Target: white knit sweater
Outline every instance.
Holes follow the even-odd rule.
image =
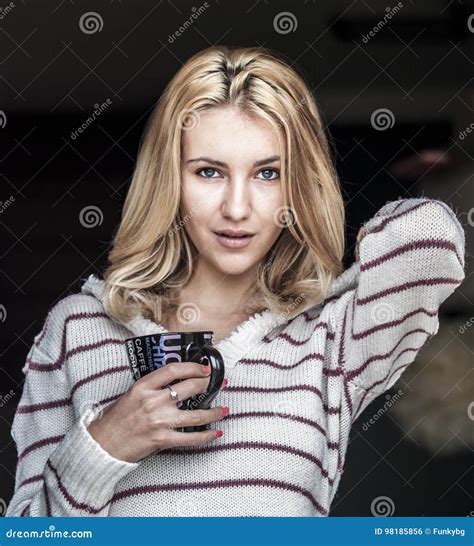
[[[365,225],[366,233],[359,245],[360,258],[335,280],[324,304],[307,308],[292,319],[266,310],[244,321],[225,339],[216,344],[225,361],[229,385],[220,392],[212,405],[229,405],[231,414],[211,427],[224,429],[224,435],[209,444],[156,452],[134,464],[113,458],[92,438],[85,427],[101,409],[128,390],[134,384],[123,341],[128,337],[166,331],[163,327],[139,316],[123,327],[106,316],[101,300],[103,281],[91,275],[80,292],[61,299],[51,309],[28,354],[23,371],[26,376],[22,395],[13,421],[12,434],[19,452],[14,494],[5,515],[9,516],[327,516],[343,470],[351,425],[372,400],[391,388],[428,338],[438,332],[438,307],[464,279],[464,230],[450,207],[441,201],[424,198],[402,199],[386,203]]]

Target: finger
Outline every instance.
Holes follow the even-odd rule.
[[[203,365],[193,362],[184,362],[176,362],[168,364],[146,375],[138,380],[137,383],[141,383],[142,385],[152,389],[158,389],[163,387],[176,380],[180,380],[193,377],[210,377],[206,373]]]
[[[206,431],[192,432],[179,432],[173,430],[169,432],[168,438],[171,445],[176,446],[188,446],[199,445],[203,443],[207,443],[212,441],[217,438],[216,434],[217,430],[211,429]]]
[[[224,412],[222,406],[207,409],[185,410],[176,410],[170,423],[169,424],[172,429],[183,427],[209,424],[218,421],[222,420],[226,417],[227,413]]]
[[[201,379],[199,378],[193,377],[181,381],[178,383],[173,385],[173,389],[178,393],[178,400],[183,401],[193,396],[198,394],[205,393],[208,387],[209,383],[209,377]],[[170,399],[172,401],[171,396]]]

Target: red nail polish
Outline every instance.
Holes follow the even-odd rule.
[[[223,381],[223,386],[226,386],[228,383],[228,381],[225,377]]]
[[[215,437],[217,438],[222,436],[223,435],[223,431],[219,430],[216,430],[215,433]]]
[[[221,410],[222,416],[224,416],[224,417],[228,415],[230,411],[229,408],[230,407],[222,407]]]

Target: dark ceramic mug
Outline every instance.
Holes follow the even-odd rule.
[[[145,375],[172,362],[192,361],[205,365],[210,365],[211,371],[207,390],[181,402],[178,408],[184,410],[209,409],[212,402],[221,388],[224,379],[225,369],[223,357],[217,349],[212,346],[213,340],[213,331],[198,331],[196,332],[167,332],[130,338],[125,340],[127,353],[135,381],[139,379]],[[184,432],[191,432],[207,430],[209,425],[197,425],[175,429]],[[164,387],[171,386],[182,380],[175,380]]]

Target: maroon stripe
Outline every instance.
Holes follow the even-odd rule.
[[[65,341],[66,337],[63,332],[63,337],[61,343],[61,351],[57,360],[50,364],[46,364],[33,361],[31,358],[27,359],[29,369],[40,372],[48,372],[61,369],[63,364],[66,359],[77,354],[96,349],[103,346],[112,345],[123,345],[125,341],[112,338],[107,338],[92,344],[77,347],[67,352],[65,350]]]
[[[108,397],[101,400],[95,403],[94,405],[99,405],[107,403],[115,400],[124,394],[125,393],[119,393],[119,394]]]
[[[359,340],[370,335],[375,332],[382,330],[387,330],[399,325],[408,319],[417,314],[422,313],[430,317],[436,317],[438,313],[438,309],[432,310],[427,309],[423,307],[419,307],[409,312],[400,318],[392,321],[382,323],[363,331],[356,333],[351,328],[351,338],[354,340]],[[355,314],[355,298],[352,298],[352,318]]]
[[[324,355],[317,353],[309,353],[302,358],[298,361],[292,364],[288,365],[278,363],[273,360],[265,359],[250,359],[244,358],[238,361],[241,363],[256,365],[266,365],[274,368],[281,369],[292,369],[298,366],[302,363],[313,358],[324,362]]]
[[[111,368],[95,373],[89,376],[83,378],[74,384],[71,390],[71,398],[77,389],[85,384],[107,375],[116,373],[124,371],[130,371],[130,366],[116,366]]]
[[[341,294],[335,294],[325,299],[324,302],[325,304],[333,302],[334,300],[338,300],[341,296]]]
[[[406,290],[419,286],[432,286],[446,284],[454,284],[459,285],[462,281],[462,279],[456,279],[448,277],[439,277],[435,278],[430,278],[411,281],[385,289],[366,297],[357,299],[357,305],[364,305],[394,293],[400,293]]]
[[[328,377],[338,377],[342,375],[344,375],[344,371],[341,369],[335,369],[323,368],[323,375],[327,376]]]
[[[59,302],[51,308],[46,318],[44,327],[36,343],[39,346],[46,333],[47,329],[49,325],[49,321],[51,317],[52,312],[54,311]],[[72,294],[68,296],[67,296],[61,300],[61,303],[65,302],[71,298],[76,297],[77,297],[77,294]],[[92,297],[94,296],[89,296]]]
[[[330,485],[333,485],[334,479],[330,478],[328,472],[324,467],[320,459],[317,457],[303,450],[280,444],[265,442],[252,442],[245,441],[240,442],[229,443],[218,445],[192,446],[190,450],[186,449],[186,453],[212,453],[221,451],[245,449],[266,449],[272,451],[279,451],[285,453],[289,453],[303,458],[315,464],[320,469],[322,477],[327,480]],[[167,450],[167,453],[182,455],[184,450],[174,448]]]
[[[309,499],[318,512],[325,516],[329,513],[321,504],[317,502],[313,495],[305,489],[290,483],[275,480],[255,479],[240,479],[238,480],[222,480],[210,482],[199,482],[141,486],[115,493],[112,498],[112,502],[118,501],[124,498],[136,495],[166,491],[180,491],[192,489],[203,489],[216,488],[257,486],[272,487],[286,490],[302,494]]]
[[[283,339],[295,347],[300,347],[312,339],[314,335],[314,333],[318,328],[322,328],[328,330],[328,325],[326,322],[319,322],[311,333],[306,339],[298,340],[289,334],[285,332],[281,332],[275,339],[270,339],[267,335],[263,339],[264,343],[269,343],[278,339]],[[329,339],[334,339],[334,334],[327,330],[326,335]]]
[[[338,349],[338,358],[337,365],[338,369],[345,369],[345,349],[344,344],[348,306],[345,306],[344,317],[342,327],[342,331]],[[346,400],[348,407],[350,416],[352,416],[352,410],[353,410],[351,397],[347,387],[346,381],[344,376],[343,383],[345,400]]]
[[[49,517],[52,515],[50,502],[49,495],[46,483],[44,481],[43,483],[43,487],[42,487],[44,494],[45,501],[46,507],[46,516]]]
[[[430,332],[421,328],[417,328],[409,331],[404,334],[399,340],[391,351],[381,354],[376,354],[371,356],[360,366],[346,373],[346,377],[349,381],[361,374],[368,366],[371,362],[378,360],[383,360],[392,356],[395,351],[402,341],[408,336],[415,333],[423,333],[429,336]],[[416,351],[420,348],[406,348],[405,351],[411,350],[412,351]]]
[[[59,435],[57,436],[52,436],[44,438],[29,445],[18,455],[18,463],[29,453],[46,445],[52,445],[60,442],[65,435]]]
[[[315,359],[321,361],[324,366],[325,361],[324,359],[324,355],[320,353],[309,353],[302,358],[296,362],[291,364],[281,364],[269,359],[250,359],[244,358],[239,360],[240,363],[252,365],[263,365],[283,370],[290,370],[298,366],[306,361],[311,359]],[[324,376],[339,376],[343,374],[342,370],[337,370],[329,369],[323,366],[322,371]]]
[[[68,406],[73,404],[73,400],[71,396],[69,398],[36,404],[22,406],[18,406],[16,411],[21,414],[28,413],[32,413],[37,411],[41,411],[51,409],[58,407]],[[116,395],[104,399],[94,403],[94,405],[99,405],[114,400],[119,397],[123,395],[123,392]],[[98,378],[90,376],[77,382],[82,384],[88,381],[91,381]],[[105,375],[109,372],[106,369],[105,373],[100,372],[93,375],[101,376]],[[116,368],[112,373],[118,373]],[[130,369],[127,367],[122,367],[125,369]],[[75,387],[78,385],[76,382]]]
[[[328,407],[326,403],[323,402],[322,394],[319,389],[311,385],[301,384],[297,385],[294,385],[282,387],[261,387],[239,386],[226,386],[226,392],[241,392],[248,393],[252,392],[265,393],[286,392],[299,391],[307,391],[315,393],[320,398],[323,403],[323,407],[326,412],[331,415],[340,413],[340,407]]]
[[[462,261],[457,251],[455,244],[449,241],[442,239],[420,239],[400,246],[389,252],[380,256],[373,260],[365,263],[361,263],[360,270],[362,272],[378,266],[391,260],[396,257],[408,252],[410,252],[421,249],[436,248],[443,248],[452,251],[456,256],[460,264],[462,265]]]
[[[401,217],[419,208],[424,206],[433,201],[432,199],[428,201],[419,203],[410,208],[403,211],[397,214],[393,214],[399,207],[398,203],[392,212],[390,216],[383,219],[379,225],[369,233],[374,233],[382,231],[385,227],[396,219]],[[374,216],[377,217],[377,214]]]
[[[37,404],[18,406],[16,412],[17,413],[21,414],[50,409],[67,406],[71,404],[71,398],[61,399]]]
[[[279,412],[273,412],[255,411],[253,412],[246,412],[232,413],[227,416],[226,420],[229,420],[250,417],[277,417],[297,421],[308,425],[315,428],[319,431],[326,437],[326,432],[324,428],[315,421],[304,417],[290,414],[286,414]],[[339,444],[335,442],[327,442],[328,449],[332,449],[336,450],[339,448]]]
[[[55,477],[59,488],[64,497],[69,503],[73,507],[77,509],[84,510],[92,514],[96,514],[106,506],[110,501],[104,505],[104,507],[95,508],[87,504],[79,502],[72,497],[64,486],[56,469],[48,458],[47,462],[47,466],[51,471]]]
[[[38,474],[33,476],[32,476],[29,478],[27,478],[21,482],[18,488],[18,489],[23,486],[34,482],[43,480],[43,474]]]
[[[328,330],[329,326],[326,322],[319,322],[315,327],[311,334],[305,339],[301,340],[297,340],[289,334],[285,332],[281,332],[278,336],[272,339],[265,335],[263,339],[263,343],[269,343],[278,339],[282,339],[287,341],[293,346],[301,346],[311,340],[315,331],[320,328],[327,330],[326,336],[331,339],[334,339],[334,334]]]

